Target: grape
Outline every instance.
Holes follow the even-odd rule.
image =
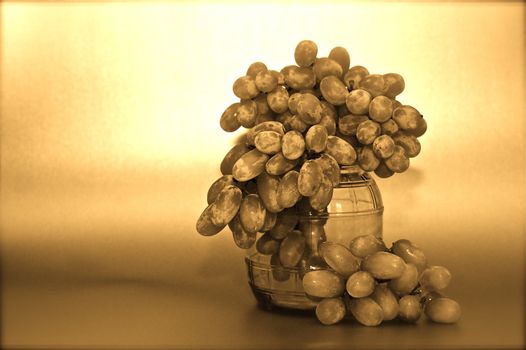
[[[323,153],[320,157],[315,160],[320,166],[323,174],[329,179],[334,187],[338,185],[340,181],[340,168],[337,161],[333,157],[326,153]]]
[[[305,239],[300,231],[294,230],[286,237],[282,241],[280,245],[279,254],[281,264],[285,267],[291,268],[295,266],[300,260],[304,252],[305,246]]]
[[[399,306],[398,301],[396,297],[393,293],[387,286],[385,283],[377,285],[374,291],[370,296],[381,308],[383,312],[383,320],[387,321],[395,319],[398,315],[399,311]]]
[[[394,172],[387,167],[384,161],[381,161],[380,163],[374,171],[377,176],[381,178],[387,178],[395,174],[394,173]]]
[[[433,321],[439,323],[455,323],[460,319],[461,315],[461,309],[459,304],[455,300],[448,298],[443,297],[434,299],[427,303],[424,310],[427,317]]]
[[[411,135],[408,135],[402,132],[397,132],[393,137],[394,143],[400,146],[404,149],[406,156],[410,158],[416,157],[421,151],[421,147],[420,143],[416,137]]]
[[[375,139],[380,135],[381,129],[380,124],[371,120],[366,120],[359,124],[357,128],[356,135],[359,142],[364,145],[372,144]]]
[[[341,47],[337,46],[339,47],[334,47],[330,52],[328,58],[333,60],[337,62],[341,67],[342,68],[342,72],[346,72],[349,70],[350,62],[350,56],[348,52],[345,48]]]
[[[326,152],[336,160],[339,164],[344,165],[352,165],[355,161],[357,156],[355,150],[349,143],[342,139],[336,136],[329,136],[327,142]]]
[[[314,125],[309,128],[305,136],[305,141],[307,149],[318,153],[322,152],[326,147],[328,135],[327,130],[324,126],[318,125]]]
[[[390,157],[393,155],[395,148],[395,142],[390,136],[386,135],[380,135],[373,141],[372,148],[375,154],[378,158],[385,159]]]
[[[360,261],[344,246],[340,244],[331,242],[325,242],[320,245],[320,251],[321,255],[327,264],[334,270],[344,277],[348,277],[352,274],[359,270],[360,265]]]
[[[238,181],[243,182],[250,180],[256,177],[264,171],[265,165],[269,158],[269,156],[263,153],[256,149],[254,149],[244,154],[237,160],[232,169],[232,174],[234,178]]]
[[[223,175],[223,176],[216,180],[210,187],[207,194],[207,202],[208,204],[212,204],[217,198],[220,192],[228,185],[235,185],[235,183],[234,179],[232,175]]]
[[[394,120],[392,119],[388,119],[387,121],[382,123],[381,126],[381,134],[392,136],[398,132],[399,130],[398,126]]]
[[[370,93],[362,89],[357,89],[349,92],[349,93],[346,97],[345,103],[348,110],[353,114],[357,115],[361,115],[365,114],[369,112],[369,108],[372,98]]]
[[[346,98],[349,93],[347,89],[340,79],[335,76],[331,75],[323,78],[320,83],[320,89],[323,96],[328,102],[332,104],[337,106],[345,104]]]
[[[405,86],[405,83],[403,78],[400,74],[394,73],[388,73],[383,75],[384,80],[387,88],[384,94],[388,97],[393,98],[400,94],[404,90]]]
[[[265,207],[268,211],[276,213],[284,209],[278,204],[277,197],[277,193],[280,181],[279,177],[271,175],[263,171],[257,178],[257,191]]]
[[[322,116],[325,115],[329,115],[334,120],[336,120],[338,117],[337,111],[335,106],[324,100],[321,100],[320,102],[322,109]]]
[[[350,309],[352,314],[359,323],[366,326],[377,326],[382,322],[383,318],[383,310],[372,298],[368,297],[363,297],[365,298],[351,299],[350,304]]]
[[[340,276],[335,273],[328,270],[316,270],[314,271],[310,271],[305,274],[302,281],[303,287],[306,294],[313,297],[324,298],[332,298],[341,296],[344,290],[344,283]]]
[[[280,245],[280,241],[273,239],[269,233],[264,233],[256,242],[256,249],[260,254],[267,255],[271,255],[277,253],[279,249]]]
[[[299,102],[300,98],[302,94],[297,92],[290,95],[290,96],[288,100],[288,108],[290,112],[290,113],[295,114],[297,113],[297,106]]]
[[[419,137],[423,135],[427,130],[427,124],[424,118],[422,117],[419,119],[417,119],[417,124],[415,129],[407,130],[405,131],[408,133],[416,137]]]
[[[373,293],[375,286],[375,280],[372,275],[368,272],[364,271],[357,271],[350,276],[347,280],[346,285],[346,289],[349,294],[353,297],[358,298],[366,297]]]
[[[412,131],[416,131],[420,119],[422,118],[420,114],[414,107],[407,105],[402,105],[394,110],[392,115],[393,121],[394,119],[400,129],[405,130]]]
[[[278,85],[278,81],[276,76],[274,74],[267,70],[268,71],[262,71],[258,72],[255,78],[255,83],[257,88],[262,92],[266,92],[266,93],[270,92],[275,89]]]
[[[289,208],[295,205],[301,197],[301,195],[298,189],[298,180],[299,174],[297,171],[291,170],[286,173],[281,180],[278,189],[277,199],[280,206],[284,208]]]
[[[294,209],[286,209],[281,212],[277,214],[276,222],[273,228],[269,232],[272,238],[280,240],[286,237],[289,233],[293,231],[294,228],[298,222],[298,215]]]
[[[263,71],[267,71],[267,66],[262,62],[255,62],[251,64],[247,70],[246,75],[251,77],[255,79],[258,73]]]
[[[386,252],[380,251],[368,256],[363,259],[361,268],[365,271],[370,272],[373,277],[379,279],[384,280],[397,278],[402,275],[406,265],[404,261],[399,257],[393,254]]]
[[[330,325],[335,324],[341,321],[345,317],[346,313],[345,303],[341,297],[336,298],[330,298],[324,299],[317,305],[315,313],[317,318],[322,324],[326,325]]]
[[[407,295],[402,297],[399,301],[399,318],[404,321],[411,323],[416,322],[420,318],[422,313],[422,308],[418,296],[412,295]]]
[[[285,80],[286,85],[296,90],[300,90],[307,89],[314,87],[316,83],[316,78],[314,73],[311,68],[303,67],[291,66],[287,71],[283,73]]]
[[[204,236],[211,236],[216,234],[220,232],[226,225],[222,225],[218,226],[214,224],[211,220],[211,210],[212,204],[210,204],[202,213],[199,218],[196,224],[196,229],[198,233]]]
[[[343,78],[343,80],[346,85],[349,89],[356,89],[360,82],[365,76],[369,75],[369,72],[365,67],[361,66],[353,66],[346,72]]]
[[[402,103],[397,100],[393,98],[392,97],[391,101],[393,105],[393,112],[394,110],[395,109],[402,106]]]
[[[241,205],[239,209],[239,221],[242,227],[246,232],[251,233],[256,233],[262,229],[265,221],[266,210],[262,202],[257,194],[249,194],[242,199]],[[255,243],[255,236],[254,241]]]
[[[279,257],[279,253],[274,253],[271,257],[270,263],[272,267],[272,275],[274,279],[275,280],[279,282],[283,282],[288,280],[290,277],[290,272],[285,268],[283,266],[280,261]]]
[[[278,86],[279,85],[283,85],[285,84],[284,75],[282,73],[275,70],[269,70],[270,73],[276,78]]]
[[[256,121],[257,113],[257,103],[251,100],[247,100],[242,102],[241,102],[237,109],[237,120],[240,125],[246,128],[250,128],[254,126]]]
[[[294,53],[294,57],[297,64],[301,67],[308,67],[312,65],[315,61],[317,54],[318,50],[317,46],[313,41],[307,40],[303,40],[297,45]]]
[[[359,84],[359,88],[365,90],[369,92],[373,98],[377,96],[381,95],[385,92],[386,88],[385,80],[382,75],[378,74],[369,74],[362,79]]]
[[[253,77],[249,76],[244,76],[239,78],[234,82],[233,87],[233,91],[236,96],[243,100],[247,100],[255,97],[259,94],[259,90],[258,90]]]
[[[390,119],[393,112],[393,108],[392,101],[388,97],[382,96],[377,96],[372,99],[369,105],[369,115],[371,119],[379,123],[383,123]]]
[[[310,196],[314,195],[321,185],[322,179],[323,174],[321,168],[318,163],[313,160],[306,160],[303,164],[300,170],[298,180],[298,189],[301,195],[306,196]]]
[[[407,264],[401,276],[397,278],[390,280],[388,284],[389,288],[395,293],[400,296],[408,294],[415,289],[418,283],[418,271],[417,267],[413,264]]]
[[[289,95],[287,89],[282,86],[277,86],[275,89],[268,93],[267,98],[267,102],[271,110],[277,113],[284,113],[288,108],[288,103]]]
[[[234,103],[227,107],[221,116],[220,121],[220,126],[223,130],[227,132],[231,132],[235,131],[240,128],[240,124],[237,118],[238,109],[241,103]]]
[[[352,254],[360,258],[364,258],[369,255],[386,250],[385,244],[379,239],[375,236],[371,235],[363,235],[357,237],[353,239],[349,245],[349,248]]]
[[[284,157],[283,152],[279,152],[271,157],[267,162],[265,166],[266,172],[271,175],[282,175],[292,169],[298,164],[298,160],[290,160]]]
[[[359,149],[358,154],[358,162],[361,168],[365,171],[373,171],[379,166],[380,162],[380,161],[375,154],[372,147],[370,145],[366,145]]]
[[[253,146],[255,145],[255,138],[259,132],[266,131],[274,131],[279,133],[283,135],[285,131],[283,124],[277,121],[268,121],[257,125],[249,130],[246,135],[246,144]]]
[[[324,126],[327,132],[328,136],[334,136],[336,132],[336,125],[335,118],[334,118],[330,115],[326,114],[322,114],[322,117],[318,125]]]
[[[369,120],[369,118],[365,115],[356,115],[351,114],[344,116],[339,119],[338,127],[340,132],[345,135],[356,135],[357,129],[360,124],[365,121]]]
[[[339,63],[332,59],[324,57],[325,58],[320,58],[315,61],[313,68],[314,73],[316,77],[316,82],[319,83],[324,78],[328,76],[334,76],[338,78],[342,77],[343,72],[342,68]]]
[[[240,221],[240,216],[236,215],[230,222],[228,225],[232,233],[234,241],[237,246],[242,249],[249,249],[255,244],[256,240],[256,232],[250,232],[246,231]]]
[[[277,214],[266,210],[265,213],[265,217],[263,226],[260,231],[262,232],[266,232],[270,230],[275,226],[277,218]]]
[[[305,149],[305,141],[302,134],[297,131],[293,130],[288,132],[283,136],[282,141],[282,152],[285,158],[292,160],[298,159],[302,156]]]
[[[325,209],[328,205],[332,198],[333,192],[333,188],[331,180],[321,173],[321,177],[322,176],[319,188],[316,191],[313,195],[309,197],[309,202],[312,208],[316,210],[321,211]]]
[[[256,103],[257,109],[257,113],[258,117],[269,116],[273,116],[274,114],[267,102],[267,95],[263,93],[262,93],[252,100]]]
[[[385,159],[385,165],[392,171],[396,173],[401,173],[408,169],[410,163],[409,159],[405,154],[404,150],[400,145],[395,145],[393,153],[389,158]]]
[[[316,96],[307,93],[302,95],[298,98],[297,109],[297,114],[301,119],[304,123],[311,125],[319,123],[321,119],[322,110],[323,110],[319,100]]]
[[[210,212],[210,218],[213,224],[217,226],[223,226],[229,223],[234,217],[237,213],[240,207],[242,199],[242,192],[237,186],[227,185],[219,194],[216,199],[211,205]]]
[[[308,125],[297,115],[293,115],[288,121],[289,126],[291,130],[294,130],[300,132],[298,133],[302,133],[304,132],[308,129]]]
[[[432,266],[425,269],[422,273],[419,279],[421,286],[431,291],[439,291],[446,288],[449,284],[451,280],[451,274],[448,269],[442,266]]]
[[[257,149],[262,153],[270,155],[273,155],[281,151],[281,145],[282,135],[274,131],[262,131],[256,135],[255,140],[255,144]]]

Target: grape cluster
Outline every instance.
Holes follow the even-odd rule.
[[[426,131],[426,122],[415,108],[402,104],[394,98],[404,90],[405,82],[399,74],[371,74],[362,66],[350,67],[350,57],[346,49],[339,47],[332,49],[327,57],[317,58],[318,48],[314,42],[305,39],[296,46],[294,57],[297,65],[289,65],[278,71],[270,70],[260,61],[250,65],[245,75],[237,79],[233,85],[233,92],[241,100],[227,107],[220,119],[220,127],[229,133],[243,127],[248,129],[241,142],[233,147],[225,156],[219,167],[223,175],[213,183],[208,193],[208,206],[197,221],[197,231],[205,236],[214,235],[228,225],[232,231],[237,245],[245,249],[255,244],[257,232],[269,232],[273,239],[282,239],[289,232],[275,233],[274,226],[280,224],[292,211],[324,211],[332,198],[333,188],[339,184],[341,166],[362,171],[374,171],[379,177],[388,177],[409,167],[409,158],[417,155],[421,148],[417,137]]]
[[[372,235],[365,235],[354,238],[348,247],[334,242],[322,242],[319,247],[320,254],[328,268],[307,271],[303,278],[303,286],[306,294],[317,302],[316,315],[319,321],[326,325],[338,323],[348,316],[365,326],[376,326],[385,321],[397,319],[411,323],[418,321],[424,313],[431,321],[439,323],[456,323],[462,314],[458,302],[443,295],[443,291],[450,283],[451,275],[448,269],[442,266],[428,266],[426,257],[421,249],[408,240],[402,239],[393,243],[388,250],[383,241]]]

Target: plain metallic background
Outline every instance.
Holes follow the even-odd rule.
[[[493,3],[413,2],[301,3],[175,2],[145,3],[1,3],[1,173],[2,337],[5,346],[45,346],[294,347],[406,347],[523,347],[525,166],[524,5],[519,2]],[[384,200],[384,239],[388,242],[408,237],[422,247],[433,264],[448,266],[454,278],[446,293],[462,302],[464,317],[458,325],[441,328],[425,323],[416,328],[395,326],[376,329],[344,325],[327,329],[310,318],[270,314],[256,309],[246,282],[242,251],[235,246],[228,230],[209,238],[195,233],[195,222],[206,205],[207,188],[220,175],[219,164],[239,133],[229,134],[219,128],[219,118],[225,107],[236,100],[230,87],[253,61],[262,61],[275,70],[292,63],[295,45],[304,38],[317,42],[322,57],[334,46],[345,46],[351,54],[351,65],[364,65],[373,73],[397,72],[404,76],[407,88],[398,99],[417,108],[428,121],[428,131],[421,139],[422,151],[406,173],[377,181]]]

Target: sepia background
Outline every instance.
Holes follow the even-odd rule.
[[[301,3],[175,2],[1,3],[1,172],[2,342],[5,347],[46,347],[295,348],[522,348],[524,344],[524,256],[525,164],[524,5],[519,2],[494,3],[412,2]],[[195,233],[195,222],[206,205],[207,188],[220,175],[219,163],[239,133],[229,134],[219,128],[219,118],[225,107],[236,100],[230,87],[253,61],[262,61],[275,70],[292,63],[295,45],[304,38],[317,42],[322,57],[334,46],[345,46],[351,54],[351,65],[364,65],[373,73],[397,72],[405,76],[406,88],[399,100],[417,107],[428,121],[428,131],[421,139],[422,151],[406,173],[377,181],[384,200],[384,239],[389,243],[400,238],[410,238],[424,249],[433,264],[448,266],[454,277],[446,293],[461,302],[464,318],[453,327],[422,322],[413,327],[396,324],[370,328],[347,324],[323,328],[314,318],[265,312],[257,309],[247,283],[243,260],[244,252],[235,247],[228,230],[209,238]]]

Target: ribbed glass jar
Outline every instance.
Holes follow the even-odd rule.
[[[301,230],[306,240],[306,251],[298,267],[292,268],[285,268],[277,264],[272,264],[270,256],[258,253],[254,248],[250,249],[245,259],[248,271],[249,283],[258,302],[264,309],[272,309],[276,307],[307,310],[315,307],[316,303],[305,295],[302,284],[302,278],[308,270],[328,268],[319,254],[318,246],[322,241],[335,242],[348,247],[351,240],[358,236],[370,234],[382,239],[382,226],[383,206],[380,192],[374,180],[365,172],[359,171],[354,167],[342,168],[339,186],[334,188],[333,197],[325,212],[301,210],[297,229]]]

